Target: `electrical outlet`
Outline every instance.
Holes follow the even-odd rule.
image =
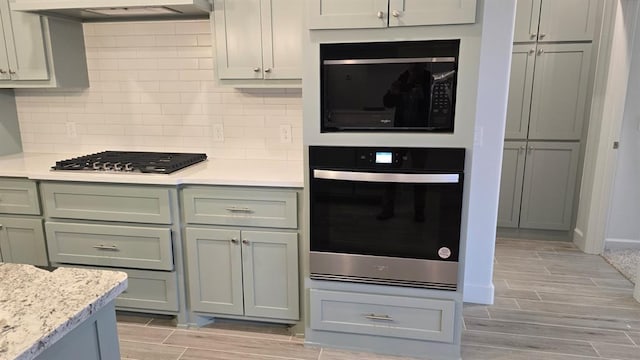
[[[224,131],[223,124],[214,124],[213,127],[213,141],[216,142],[224,142]]]
[[[66,122],[66,131],[67,137],[72,138],[76,138],[77,136],[77,132],[76,123],[74,122]]]
[[[292,142],[291,125],[287,124],[281,124],[279,130],[280,138],[280,142],[283,143],[290,143]]]

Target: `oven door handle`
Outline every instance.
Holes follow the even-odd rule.
[[[460,182],[460,174],[418,174],[396,173],[386,173],[364,172],[345,171],[325,170],[313,169],[313,177],[319,179],[338,180],[351,181],[374,182],[397,183],[428,184],[440,183],[451,184],[456,184]]]

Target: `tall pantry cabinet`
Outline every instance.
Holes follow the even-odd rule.
[[[506,228],[557,230],[569,230],[571,225],[580,149],[580,143],[588,114],[588,103],[591,50],[594,31],[598,13],[603,4],[601,0],[519,0],[517,5],[512,60],[498,217],[498,226]]]

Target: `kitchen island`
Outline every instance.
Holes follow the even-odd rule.
[[[127,288],[127,275],[121,272],[68,268],[59,268],[52,271],[44,270],[31,265],[0,263],[0,335],[0,360],[16,360],[45,359],[50,360],[73,359],[96,359],[113,360],[120,359],[117,333],[115,320],[114,299]]]

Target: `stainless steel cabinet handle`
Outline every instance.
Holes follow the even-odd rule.
[[[540,48],[542,49],[538,49],[537,53],[538,55],[542,55],[544,53],[544,49]]]
[[[9,73],[13,75],[16,74],[16,71],[15,71],[11,69],[9,69]]]
[[[541,38],[539,39],[543,39],[546,35],[546,33],[540,33],[539,37]]]
[[[0,69],[0,74],[5,74],[8,72],[6,70],[2,69]]]
[[[393,321],[393,319],[391,316],[387,315],[379,315],[372,313],[370,314],[364,314],[365,318],[372,320],[378,320],[389,321]]]
[[[382,11],[378,11],[377,13],[377,17],[380,19],[382,19],[384,16],[384,12]]]
[[[266,73],[269,73],[273,70],[271,68],[267,68],[264,70]]]
[[[253,70],[255,72],[260,72],[261,68],[260,70],[260,67],[254,67]]]
[[[535,54],[535,48],[534,50],[533,48],[529,50],[529,55],[531,55]]]
[[[528,149],[529,154],[530,153],[536,149],[532,146],[529,146]]]
[[[526,146],[524,145],[522,145],[519,149],[519,150],[521,153],[525,151],[526,150]]]
[[[531,33],[530,36],[531,39],[535,39],[537,36],[537,34],[535,33]]]
[[[326,170],[313,169],[313,174],[314,178],[333,180],[373,182],[402,183],[417,183],[421,184],[438,183],[459,183],[460,179],[460,174],[415,174],[393,173],[383,173],[361,172]]]
[[[391,14],[392,14],[393,17],[399,17],[401,15],[400,11],[396,10],[392,10]]]
[[[112,251],[119,251],[119,250],[116,245],[109,245],[99,244],[92,247],[99,250]]]
[[[250,243],[250,241],[245,239],[243,239],[242,242],[244,245],[249,245]]]
[[[232,238],[230,241],[234,244],[237,244],[238,243],[238,239],[236,238]]]
[[[240,207],[232,206],[234,207],[229,207],[225,208],[227,211],[232,212],[252,213],[255,212],[251,209],[246,207]]]

